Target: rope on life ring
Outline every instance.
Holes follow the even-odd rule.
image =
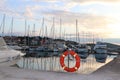
[[[63,69],[68,72],[74,72],[78,70],[80,66],[80,56],[79,58],[78,54],[71,50],[68,50],[64,52],[60,57],[60,63]],[[64,61],[65,57],[69,54],[70,54],[76,59],[76,63],[74,67],[70,68],[65,65]]]

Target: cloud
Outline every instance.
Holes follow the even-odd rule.
[[[105,27],[109,22],[109,18],[105,17],[106,16],[101,16],[92,14],[88,14],[76,13],[65,11],[54,10],[52,11],[45,11],[43,12],[44,16],[52,16],[56,18],[60,18],[60,16],[63,20],[63,23],[66,24],[70,24],[74,22],[75,22],[76,19],[78,19],[80,25],[83,26],[87,28],[92,28],[96,29]]]
[[[71,1],[83,3],[86,2],[119,2],[120,0],[69,0]]]
[[[82,2],[119,2],[120,0],[34,0],[32,1],[42,2],[40,1],[49,2],[60,2],[58,1],[66,2],[71,1],[84,3]],[[29,1],[31,0],[26,0]]]
[[[60,0],[33,0],[31,1],[40,2],[58,2]]]
[[[26,6],[24,13],[24,17],[29,19],[33,19],[34,18],[38,15],[39,15],[39,13],[41,10],[41,6],[37,5],[33,5],[35,6]]]
[[[62,2],[67,4],[71,3],[75,3],[79,4],[80,2],[80,4],[91,3],[97,3],[95,2],[99,3],[103,2],[101,3],[109,3],[120,2],[120,0],[33,0],[31,1],[40,2]],[[29,1],[30,1],[31,0],[29,0]]]
[[[0,8],[5,6],[6,0],[0,0]]]
[[[114,4],[115,6],[116,3],[120,3],[120,0],[66,0],[67,2],[76,3],[76,5],[80,5],[78,4],[83,5],[87,5],[96,3],[100,4],[104,4],[113,5]],[[65,3],[65,0],[64,1]]]
[[[24,16],[28,18],[32,18],[33,17],[33,13],[30,7],[26,7],[26,9],[24,15]]]
[[[62,0],[65,1],[69,1],[74,2],[81,3],[94,2],[112,2],[110,3],[116,2],[120,2],[120,0]]]
[[[12,16],[17,16],[17,17],[23,14],[21,14],[21,13],[16,11],[13,9],[8,7],[7,4],[7,0],[0,0],[0,13],[1,13]]]
[[[1,13],[4,9],[6,5],[6,0],[0,0],[0,11]]]
[[[110,31],[109,32],[108,24],[113,22],[114,20],[115,19],[103,16],[93,14],[89,14],[75,13],[67,11],[64,11],[55,10],[51,11],[44,11],[43,13],[46,18],[48,18],[48,16],[50,16],[55,18],[55,23],[56,27],[60,28],[59,27],[60,21],[59,21],[61,17],[62,21],[62,26],[63,28],[66,32],[67,33],[75,34],[76,32],[75,33],[76,29],[75,31],[76,23],[76,18],[78,21],[78,30],[80,33],[84,31],[85,32],[93,33],[97,35],[100,34],[100,35],[105,37],[109,35]],[[52,23],[52,18],[51,21],[50,23]]]

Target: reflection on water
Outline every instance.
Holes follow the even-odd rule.
[[[65,71],[64,71],[60,65],[59,60],[61,58],[57,57],[51,56],[53,57],[45,57],[35,58],[31,57],[27,58],[20,58],[22,59],[17,62],[17,63],[20,68],[34,69],[37,70],[52,71],[67,72]],[[86,59],[81,59],[80,67],[76,73],[87,74],[91,73],[93,72],[99,68],[112,60],[113,60],[114,57],[117,57],[115,56],[108,56],[105,63],[100,63],[96,62],[95,57],[94,55],[88,55],[90,56]],[[70,60],[69,66],[72,67],[74,66],[76,61],[75,60],[74,58]],[[68,65],[68,61],[66,56],[64,63],[65,61],[66,66]]]
[[[34,51],[30,51],[26,52],[26,53],[25,57],[46,57],[59,56],[63,53],[61,52],[46,52],[48,51],[44,52]]]

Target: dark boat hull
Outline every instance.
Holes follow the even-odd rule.
[[[107,53],[96,53],[95,56],[96,61],[101,63],[105,63],[107,58]]]
[[[78,52],[78,56],[79,55],[81,59],[86,59],[89,55],[89,53],[85,52]]]

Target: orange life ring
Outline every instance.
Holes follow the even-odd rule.
[[[68,50],[64,52],[60,57],[60,63],[63,69],[68,72],[74,72],[78,70],[80,66],[80,56],[79,58],[78,54],[71,50]],[[74,56],[75,60],[76,58],[76,63],[74,67],[70,68],[66,66],[65,67],[64,59],[68,54],[72,54],[70,55]]]

